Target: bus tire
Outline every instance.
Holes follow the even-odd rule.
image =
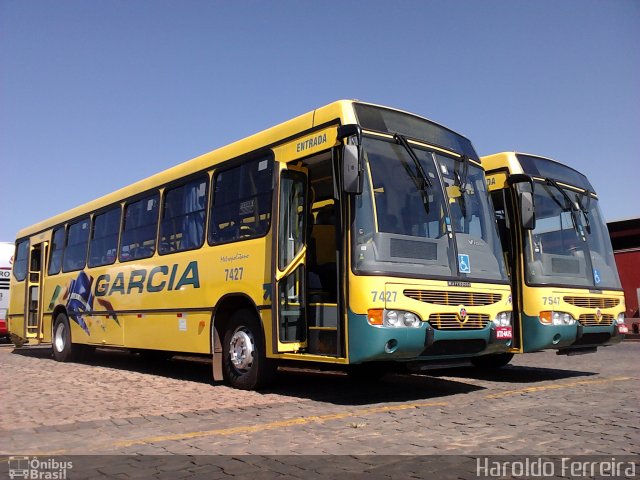
[[[475,357],[471,358],[471,363],[476,367],[484,369],[496,369],[501,368],[507,365],[512,359],[514,355],[513,353],[502,353],[500,354],[493,354]]]
[[[234,313],[227,324],[224,334],[222,368],[225,382],[237,389],[248,390],[257,390],[268,384],[275,374],[277,367],[274,361],[266,358],[266,351],[259,321],[254,313],[247,309],[241,309]]]
[[[75,360],[79,353],[82,346],[73,344],[71,338],[71,332],[69,322],[65,313],[59,313],[56,317],[54,324],[52,338],[52,346],[54,359],[60,362],[66,362]]]

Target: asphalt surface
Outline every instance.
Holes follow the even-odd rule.
[[[486,373],[473,367],[442,368],[417,375],[387,375],[377,382],[359,382],[339,372],[284,371],[269,389],[259,392],[238,391],[211,381],[211,365],[207,360],[178,357],[159,362],[128,353],[98,350],[92,358],[80,363],[58,363],[52,359],[50,349],[38,347],[17,348],[0,346],[0,453],[7,455],[214,455],[236,456],[347,455],[359,457],[409,455],[633,455],[640,455],[640,372],[640,342],[631,341],[587,355],[565,357],[551,351],[517,356],[507,368]],[[322,471],[303,469],[306,479]],[[124,469],[115,476],[131,478]],[[230,472],[219,471],[222,478]]]

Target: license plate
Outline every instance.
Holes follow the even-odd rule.
[[[510,327],[497,327],[496,330],[496,338],[499,339],[511,339],[512,337],[512,328]]]

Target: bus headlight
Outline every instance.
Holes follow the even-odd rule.
[[[618,314],[617,319],[616,317],[616,322],[618,325],[626,323],[625,322],[625,315],[623,311],[622,313]]]
[[[417,315],[411,312],[405,312],[403,316],[404,324],[405,326],[410,327],[416,328],[420,326],[420,320]]]
[[[409,327],[410,328],[419,328],[421,324],[421,320],[419,316],[411,312],[401,310],[369,309],[368,312],[368,323],[375,326],[381,326],[395,328]]]
[[[510,311],[504,311],[506,312],[501,312],[497,314],[496,318],[492,321],[496,327],[504,326],[502,327],[510,326],[511,324],[511,316],[512,312]]]
[[[575,325],[576,321],[574,317],[570,314],[566,312],[548,311],[541,311],[540,314],[540,320],[543,324],[559,326],[566,325]]]
[[[389,327],[398,327],[402,326],[401,320],[399,317],[398,312],[394,310],[389,310],[391,311],[386,311],[383,320],[383,325]]]

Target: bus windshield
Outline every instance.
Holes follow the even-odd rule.
[[[355,200],[354,268],[357,272],[386,274],[417,278],[442,277],[464,280],[477,279],[504,282],[508,281],[482,169],[472,164],[464,166],[464,162],[413,144],[409,147],[389,141],[365,137],[362,141],[367,162],[363,191]]]
[[[527,283],[539,285],[550,284],[604,288],[620,288],[621,284],[617,273],[613,252],[605,223],[596,199],[570,189],[561,187],[564,194],[551,184],[536,182],[534,187],[536,222],[535,230],[525,232],[525,251]]]

